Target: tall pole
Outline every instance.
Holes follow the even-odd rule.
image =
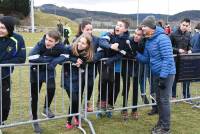
[[[137,2],[137,27],[139,24],[139,0]]]
[[[34,23],[34,0],[30,0],[31,2],[31,32],[34,33],[35,26]]]
[[[169,0],[166,2],[168,2],[167,5],[167,23],[168,25],[169,17],[169,6],[170,8],[169,4]]]

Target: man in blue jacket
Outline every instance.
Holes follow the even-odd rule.
[[[147,16],[143,21],[141,25],[142,25],[142,29],[146,39],[145,48],[144,53],[142,54],[138,52],[136,58],[140,61],[144,63],[149,63],[153,77],[153,88],[155,89],[156,93],[156,98],[158,109],[159,119],[156,125],[152,130],[152,134],[169,134],[170,132],[170,100],[172,88],[173,83],[176,71],[175,64],[173,56],[173,51],[171,42],[169,38],[164,32],[165,31],[161,28],[156,26],[155,16]]]
[[[24,63],[26,58],[26,51],[24,41],[21,35],[18,34],[13,32],[14,30],[15,23],[15,19],[13,17],[9,16],[5,16],[1,18],[0,19],[0,65],[5,64],[13,64]],[[9,113],[11,101],[10,96],[10,86],[11,88],[10,81],[10,76],[13,71],[14,68],[12,66],[11,70],[10,67],[4,67],[0,66],[0,80],[1,78],[0,87],[0,125],[2,125],[5,120],[7,120],[8,115]]]

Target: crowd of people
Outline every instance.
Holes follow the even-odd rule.
[[[50,108],[54,96],[56,87],[55,80],[55,69],[58,64],[63,64],[61,86],[66,92],[71,101],[72,105],[69,109],[69,114],[78,113],[79,102],[82,102],[82,95],[87,84],[87,111],[91,112],[94,110],[90,101],[94,88],[94,82],[98,72],[99,73],[98,86],[98,95],[97,108],[100,110],[110,110],[106,113],[108,117],[112,117],[112,112],[120,91],[120,84],[122,84],[123,107],[127,107],[129,92],[133,91],[132,100],[132,106],[137,106],[138,100],[138,90],[140,86],[142,100],[145,104],[149,103],[146,93],[145,87],[147,78],[149,79],[150,91],[152,98],[152,102],[157,104],[152,106],[152,110],[147,114],[151,115],[158,114],[159,118],[155,126],[152,130],[152,134],[166,134],[170,133],[170,119],[171,115],[170,108],[170,99],[176,99],[176,80],[175,75],[177,71],[173,54],[183,54],[198,53],[200,50],[200,24],[196,24],[194,36],[189,32],[190,20],[186,18],[181,21],[179,26],[176,31],[171,31],[168,23],[164,28],[161,22],[157,23],[155,16],[147,16],[137,28],[132,37],[129,32],[129,23],[125,20],[118,20],[113,31],[105,33],[100,37],[93,35],[93,30],[92,23],[88,21],[83,21],[79,26],[78,31],[71,44],[68,39],[71,31],[67,30],[63,34],[63,25],[58,24],[58,29],[47,32],[37,44],[33,48],[29,53],[28,60],[32,64],[30,68],[31,98],[32,121],[38,119],[37,111],[38,107],[38,95],[41,89],[43,83],[47,83],[47,90],[42,114],[49,118],[56,117]],[[13,64],[25,63],[26,57],[26,53],[25,44],[22,36],[14,32],[15,21],[13,17],[5,16],[0,19],[0,64]],[[1,95],[0,104],[2,105],[0,111],[0,123],[2,126],[8,117],[10,106],[10,76],[15,68],[1,67]],[[67,118],[66,128],[70,129],[80,124],[77,116]],[[190,98],[189,85],[189,80],[183,83],[183,98]],[[137,108],[133,108],[130,115],[135,119],[139,118]],[[41,132],[42,130],[38,122],[34,122],[33,127],[35,132]],[[128,109],[120,111],[123,118],[128,118]],[[65,36],[65,41],[60,40],[63,35]],[[133,90],[129,89],[132,81]],[[38,65],[36,63],[46,63]],[[81,82],[81,92],[79,89]],[[70,61],[71,63],[64,63]]]

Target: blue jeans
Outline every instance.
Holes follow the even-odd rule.
[[[190,98],[190,87],[189,89],[190,85],[190,82],[189,81],[185,81],[184,83],[183,81],[183,93],[182,91],[183,95],[183,98]],[[172,97],[176,98],[176,89],[177,83],[178,82],[174,81],[172,89]]]
[[[155,88],[156,94],[156,98],[158,109],[159,118],[157,124],[158,125],[162,127],[164,129],[170,129],[170,99],[171,95],[172,87],[174,80],[175,75],[168,75],[168,76],[165,80],[165,87],[166,88],[162,89],[158,87],[159,77],[157,76],[153,76],[153,84]]]

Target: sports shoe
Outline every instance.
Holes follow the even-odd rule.
[[[170,134],[170,130],[168,129],[164,129],[160,127],[157,128],[152,131],[152,134]]]
[[[79,126],[79,121],[77,117],[75,117],[73,118],[74,124],[75,126]]]
[[[38,122],[36,122],[32,124],[32,126],[34,130],[35,133],[41,133],[42,132],[42,128],[41,130],[40,126]]]
[[[97,112],[96,114],[96,118],[99,119],[103,117],[103,114],[101,112]]]
[[[124,111],[121,111],[122,118],[126,120],[127,118],[128,120],[128,112],[123,110]]]
[[[182,102],[185,102],[183,103],[192,104],[190,105],[194,104],[192,100],[186,100]]]
[[[106,112],[106,116],[109,118],[112,118],[112,112],[110,111],[108,112]]]
[[[131,112],[131,115],[132,119],[137,120],[138,120],[139,116],[138,112],[134,111],[136,112]]]
[[[53,112],[49,109],[51,108],[44,108],[42,114],[44,116],[48,118],[54,118],[55,117],[54,113],[51,113]]]
[[[91,103],[89,101],[87,104],[87,112],[93,112],[93,108]]]
[[[153,115],[158,114],[158,111],[157,110],[153,108],[148,114],[149,115]]]
[[[73,127],[73,125],[71,123],[67,122],[66,125],[67,130],[68,129],[72,129]]]
[[[149,100],[148,100],[146,95],[141,95],[142,100],[144,103],[145,104],[149,104]]]

